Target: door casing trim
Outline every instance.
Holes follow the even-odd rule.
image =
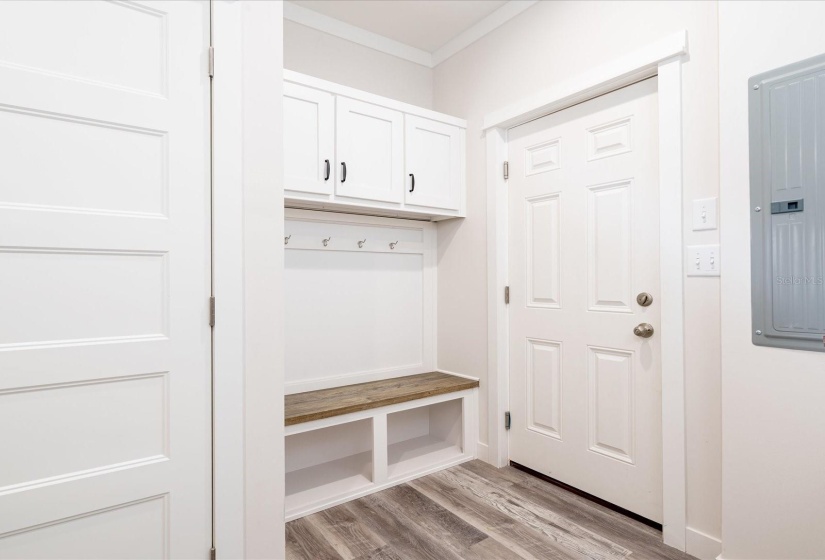
[[[214,203],[215,377],[215,496],[215,545],[217,558],[284,558],[285,551],[284,508],[284,335],[283,312],[283,218],[282,106],[283,54],[283,2],[239,2],[235,0],[214,1]]]
[[[682,64],[688,60],[688,31],[683,30],[608,63],[589,70],[556,86],[486,115],[483,122],[487,147],[488,356],[488,462],[501,468],[509,463],[508,441],[503,419],[509,404],[509,336],[508,311],[503,295],[508,282],[508,192],[502,169],[508,158],[508,129],[654,76],[658,76],[661,302],[663,502],[663,535],[665,544],[683,551],[686,546],[686,445],[684,353],[683,198]]]

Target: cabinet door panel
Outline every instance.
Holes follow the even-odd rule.
[[[332,172],[335,168],[334,147],[334,95],[324,92],[287,82],[284,85],[284,158],[285,189],[292,192],[332,195]],[[330,171],[327,179],[327,165]]]
[[[461,130],[457,127],[410,115],[405,115],[406,131],[406,177],[405,201],[407,205],[453,210],[458,210],[460,202],[461,164]],[[414,177],[415,183],[413,188],[411,173]]]
[[[337,196],[386,202],[401,203],[403,196],[403,113],[374,105],[341,97],[337,97],[337,144],[339,164],[336,168],[336,186],[335,191]]]

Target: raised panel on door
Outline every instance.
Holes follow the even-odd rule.
[[[403,196],[403,159],[404,155],[403,140],[403,116],[400,112],[375,105],[338,96],[336,105],[337,141],[338,164],[336,168],[335,196],[379,202],[401,203]]]
[[[527,403],[527,429],[560,440],[562,439],[562,346],[560,342],[533,339],[527,339],[526,373]]]
[[[291,192],[321,195],[331,195],[333,191],[335,161],[334,150],[335,133],[334,96],[329,93],[296,84],[284,82],[284,169],[285,181],[284,186],[288,197]]]
[[[0,2],[0,190],[0,304],[5,319],[0,326],[0,558],[205,558],[210,547],[209,288],[209,81],[203,64],[209,43],[209,1],[141,2],[62,1],[54,2]]]
[[[405,201],[406,205],[452,210],[458,210],[460,202],[461,172],[461,131],[458,127],[410,115],[405,115],[406,147],[406,176]]]

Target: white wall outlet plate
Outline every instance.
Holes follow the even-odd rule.
[[[694,245],[687,247],[686,256],[687,260],[686,265],[687,276],[720,276],[721,264],[720,245]]]
[[[710,230],[717,229],[717,218],[718,214],[717,207],[717,198],[713,198],[697,199],[693,201],[693,231],[706,230]]]

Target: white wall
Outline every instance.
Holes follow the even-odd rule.
[[[718,195],[717,7],[715,2],[541,2],[435,68],[433,109],[468,119],[467,150],[468,172],[468,218],[439,223],[438,367],[482,378],[481,412],[482,442],[486,442],[487,300],[485,142],[480,132],[483,115],[684,28],[689,31],[690,61],[684,65],[684,143],[686,199],[685,238],[687,244],[718,243],[718,231],[690,232],[690,203],[691,199]],[[695,531],[688,541],[713,548],[719,544],[702,537],[699,533],[718,538],[721,533],[720,320],[718,278],[687,278],[686,283],[686,344],[688,479],[688,525]]]
[[[724,275],[722,285],[723,441],[723,509],[724,559],[804,559],[825,558],[825,372],[825,355],[819,353],[757,347],[751,344],[750,258],[749,254],[748,79],[753,75],[825,52],[822,25],[825,20],[825,2],[721,2],[719,12],[720,48],[720,132]]]
[[[431,109],[433,90],[433,71],[429,68],[372,49],[284,19],[284,68],[372,93]]]

